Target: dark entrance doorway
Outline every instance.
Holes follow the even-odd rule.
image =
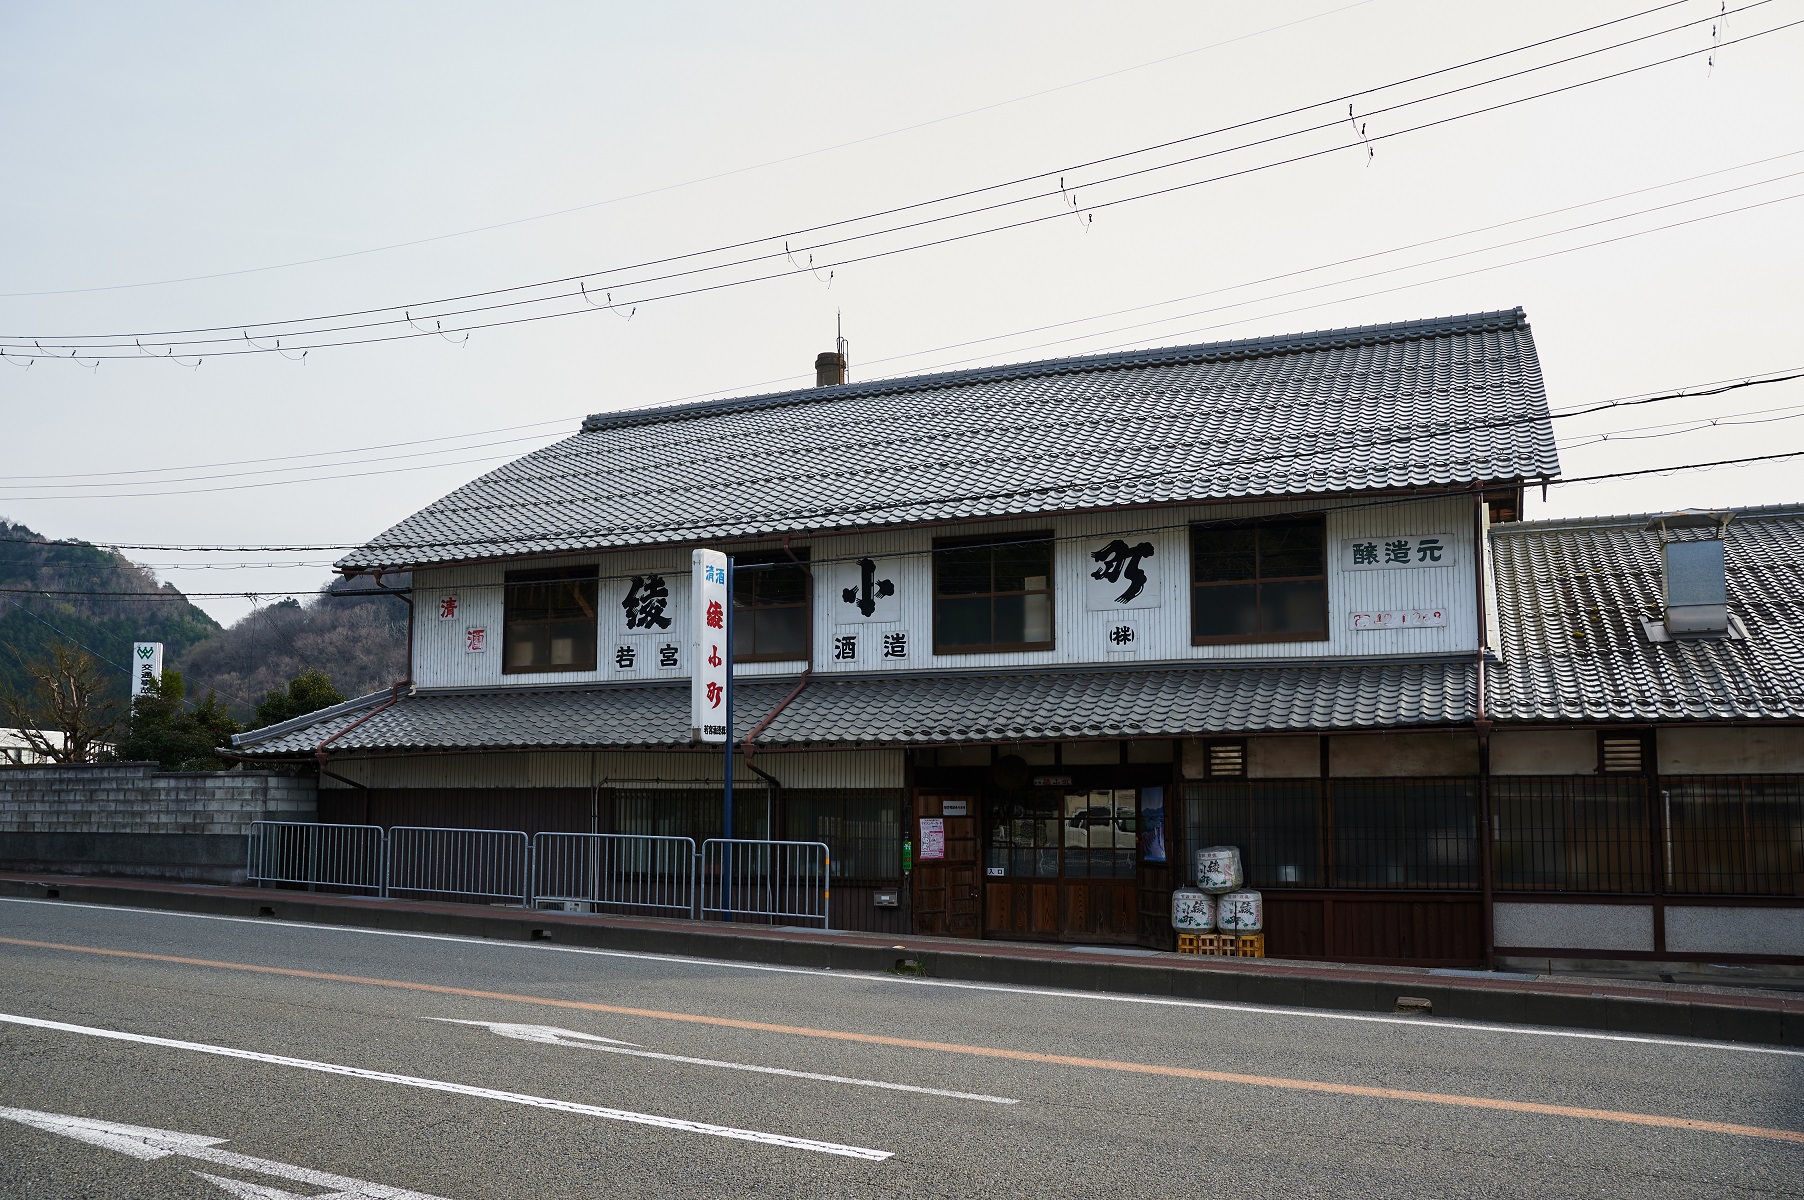
[[[1138,842],[1140,789],[1129,787],[1079,787],[1067,775],[1038,778],[1028,787],[989,796],[986,806],[984,842],[985,884],[985,933],[990,936],[1132,943],[1137,940]]]
[[[916,859],[913,888],[914,927],[916,933],[975,938],[981,934],[979,915],[981,896],[978,847],[978,826],[981,801],[977,795],[942,791],[916,790],[914,803]]]

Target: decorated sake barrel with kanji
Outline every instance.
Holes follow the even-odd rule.
[[[1217,925],[1223,933],[1255,933],[1263,931],[1263,901],[1260,891],[1243,890],[1221,896],[1217,902]]]
[[[1215,904],[1213,898],[1207,893],[1195,888],[1183,887],[1173,891],[1171,906],[1171,922],[1174,929],[1187,932],[1212,932],[1215,925]]]
[[[1197,850],[1194,857],[1195,885],[1204,891],[1217,894],[1231,892],[1241,887],[1245,881],[1240,853],[1237,847],[1217,846]]]

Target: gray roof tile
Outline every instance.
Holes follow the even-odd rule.
[[[1473,665],[1468,661],[1242,667],[1143,667],[1076,671],[814,679],[759,737],[759,745],[803,747],[896,745],[1370,728],[1465,722],[1473,718]],[[688,745],[688,689],[669,685],[628,684],[587,688],[420,693],[375,714],[331,744],[331,753],[485,748],[667,748]],[[297,721],[237,736],[240,752],[261,757],[303,756],[368,713],[367,705],[356,711],[326,710],[313,725],[297,728]],[[737,692],[736,735],[743,737],[792,689],[793,680],[742,684]]]
[[[1786,507],[1746,511],[1728,527],[1725,542],[1729,605],[1748,637],[1651,643],[1639,619],[1660,614],[1662,601],[1660,535],[1646,530],[1647,515],[1502,525],[1491,531],[1502,636],[1501,663],[1487,682],[1487,708],[1497,721],[1625,721],[1804,718],[1804,508]]]
[[[593,416],[578,434],[482,476],[400,523],[340,561],[345,569],[410,566],[466,560],[1080,509],[1545,477],[1559,470],[1539,366],[1527,320],[1519,309],[1433,320],[1005,366]]]

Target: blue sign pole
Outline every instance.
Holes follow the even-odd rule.
[[[734,835],[734,664],[734,565],[732,556],[726,558],[726,599],[723,635],[726,645],[725,723],[727,735],[725,743],[723,796],[725,851],[723,858],[723,894],[724,920],[732,921],[732,839]]]

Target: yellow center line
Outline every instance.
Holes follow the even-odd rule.
[[[1709,1132],[1804,1145],[1803,1131],[1605,1109],[1350,1084],[1065,1055],[773,1023],[423,983],[4,937],[0,943],[33,948],[447,995],[746,1030],[1026,1062],[1170,1077],[1362,1098],[1406,1101],[1452,1107],[1574,1118],[1657,1128]]]

